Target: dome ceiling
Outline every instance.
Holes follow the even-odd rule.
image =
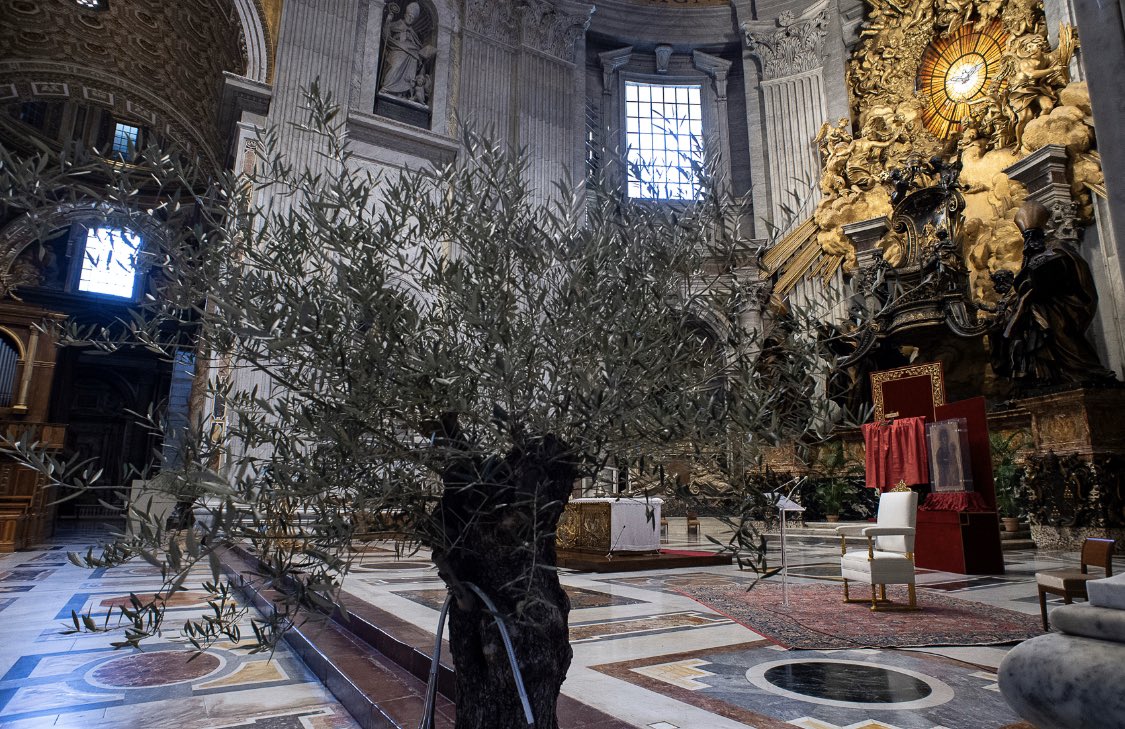
[[[184,0],[166,3],[141,2],[137,0],[111,0],[106,11],[88,10],[76,2],[34,2],[30,0],[0,0],[0,47],[7,49],[0,69],[1,81],[14,82],[21,95],[50,84],[56,95],[71,96],[80,92],[86,100],[98,102],[124,96],[160,115],[185,117],[204,139],[217,139],[216,126],[223,71],[242,73],[247,63],[240,48],[241,30],[239,19],[231,0]],[[152,108],[152,98],[159,99],[161,108]],[[146,98],[137,96],[137,89],[145,91]]]

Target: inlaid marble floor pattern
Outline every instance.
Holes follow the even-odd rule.
[[[1010,646],[949,647],[917,649],[798,651],[779,648],[747,628],[678,593],[675,587],[686,584],[750,584],[755,577],[732,566],[610,574],[563,573],[562,581],[572,599],[571,630],[574,660],[563,688],[564,692],[643,729],[732,729],[749,726],[767,729],[994,729],[1021,726],[998,692],[995,670]],[[345,585],[349,593],[432,632],[444,592],[435,572],[420,554],[398,562],[390,553],[373,552],[364,571]],[[967,576],[919,570],[918,582],[949,595],[1036,615],[1034,571],[1077,563],[1077,555],[1029,551],[1005,553],[1009,570],[1002,576]],[[837,547],[794,539],[787,544],[793,583],[839,578]],[[674,524],[663,537],[667,548],[706,549],[709,541]],[[770,544],[770,564],[780,561],[778,545]]]
[[[1018,722],[997,691],[995,670],[1008,648],[984,646],[893,650],[793,651],[774,645],[749,629],[675,591],[678,584],[750,585],[754,576],[732,566],[633,573],[587,574],[564,572],[562,580],[572,600],[571,627],[574,661],[562,690],[641,729],[791,729],[1002,729]],[[113,651],[108,644],[118,636],[61,633],[72,609],[100,619],[131,592],[153,591],[160,583],[154,569],[142,563],[109,570],[86,571],[66,563],[65,551],[80,545],[60,543],[44,549],[0,556],[0,613],[5,635],[0,647],[0,727],[143,727],[281,729],[351,729],[356,724],[288,649],[269,655],[247,655],[226,644],[189,664],[175,624],[203,609],[199,588],[183,593],[169,610],[167,632],[138,651]],[[388,543],[368,544],[344,586],[352,598],[367,601],[424,630],[434,631],[444,589],[425,552],[398,557]],[[954,596],[1036,615],[1034,571],[1078,562],[1076,554],[1007,552],[1008,570],[1003,576],[970,577],[927,571],[919,572],[918,583]],[[830,579],[839,574],[835,546],[793,541],[787,546],[793,583]],[[706,549],[706,538],[672,527],[664,540],[671,549]],[[776,565],[780,554],[772,544],[769,558]]]
[[[273,653],[250,655],[227,642],[189,662],[186,642],[178,633],[184,617],[204,613],[206,593],[197,588],[211,575],[205,570],[194,576],[189,591],[178,593],[168,609],[163,636],[143,642],[141,650],[112,648],[111,642],[121,640],[121,633],[65,634],[73,611],[91,616],[99,625],[118,620],[115,605],[126,604],[130,593],[152,593],[161,586],[158,571],[143,563],[90,571],[68,563],[66,550],[85,550],[87,543],[55,543],[44,548],[0,556],[0,621],[3,637],[0,647],[0,727],[15,729],[66,727],[86,729],[173,727],[180,729],[358,729],[358,725],[299,659],[284,646]]]

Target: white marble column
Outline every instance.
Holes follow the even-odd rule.
[[[592,6],[563,0],[469,0],[464,26],[460,103],[461,119],[479,131],[529,152],[529,181],[537,199],[546,200],[555,194],[555,185],[561,181],[580,181],[584,176],[585,87],[582,45]]]
[[[267,123],[278,130],[281,148],[285,150],[288,163],[296,169],[322,170],[326,163],[319,153],[322,143],[315,135],[293,128],[293,124],[307,123],[308,115],[304,93],[316,81],[322,94],[330,93],[334,101],[343,106],[345,113],[349,103],[355,36],[357,30],[358,0],[287,0],[282,11],[276,60],[273,98]]]
[[[508,0],[468,0],[463,25],[461,57],[458,120],[475,131],[495,138],[512,141],[512,107],[517,47],[516,16],[513,4]]]
[[[774,20],[744,20],[741,25],[745,43],[746,90],[752,159],[760,157],[766,172],[765,180],[754,183],[754,202],[759,216],[764,217],[783,230],[792,228],[811,214],[820,195],[816,183],[820,174],[820,163],[814,140],[821,125],[828,120],[830,97],[826,92],[826,62],[832,60],[825,44],[831,28],[835,28],[832,46],[841,46],[838,20],[831,17],[832,0],[820,0],[801,12],[786,11]],[[740,19],[753,8],[743,3],[735,3]],[[832,69],[842,85],[842,74],[833,62]],[[762,150],[759,156],[755,150],[756,145]],[[767,231],[758,230],[759,237]]]
[[[822,71],[818,68],[804,73],[763,81],[761,85],[764,119],[764,130],[770,187],[770,214],[775,225],[784,230],[788,230],[801,222],[811,214],[819,195],[816,182],[820,174],[820,162],[814,141],[817,132],[826,119]]]
[[[295,171],[331,172],[330,164],[322,155],[324,144],[322,139],[294,126],[307,123],[309,119],[305,92],[316,81],[322,94],[331,94],[333,101],[343,107],[339,119],[345,118],[349,102],[357,27],[358,0],[287,0],[282,11],[275,67],[273,97],[265,124],[278,133],[279,149],[284,150],[285,160]],[[276,385],[261,373],[236,365],[230,375],[236,391],[256,388],[263,393],[272,392]],[[279,212],[292,203],[292,198],[270,195],[269,190],[262,190],[258,199],[261,204]]]

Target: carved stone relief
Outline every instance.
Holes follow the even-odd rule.
[[[585,35],[593,10],[593,6],[585,13],[572,14],[562,11],[551,0],[469,0],[467,4],[466,28],[492,40],[511,45],[519,43],[556,58],[570,62],[574,61],[575,43]]]

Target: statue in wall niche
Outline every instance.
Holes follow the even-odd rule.
[[[416,2],[409,2],[399,15],[399,6],[394,3],[388,4],[384,24],[384,50],[378,93],[393,96],[420,105],[428,105],[432,96],[433,82],[430,63],[436,52],[435,47],[422,36],[422,32],[429,29],[419,27],[424,16],[422,7]]]
[[[1086,334],[1096,312],[1098,297],[1088,264],[1066,242],[1054,241],[1048,246],[1046,230],[1052,214],[1040,203],[1028,201],[1017,212],[1015,221],[1024,237],[1023,263],[1007,292],[1007,277],[994,276],[1001,298],[990,339],[993,369],[998,375],[1007,377],[1023,388],[1112,380],[1116,375],[1103,367]]]

